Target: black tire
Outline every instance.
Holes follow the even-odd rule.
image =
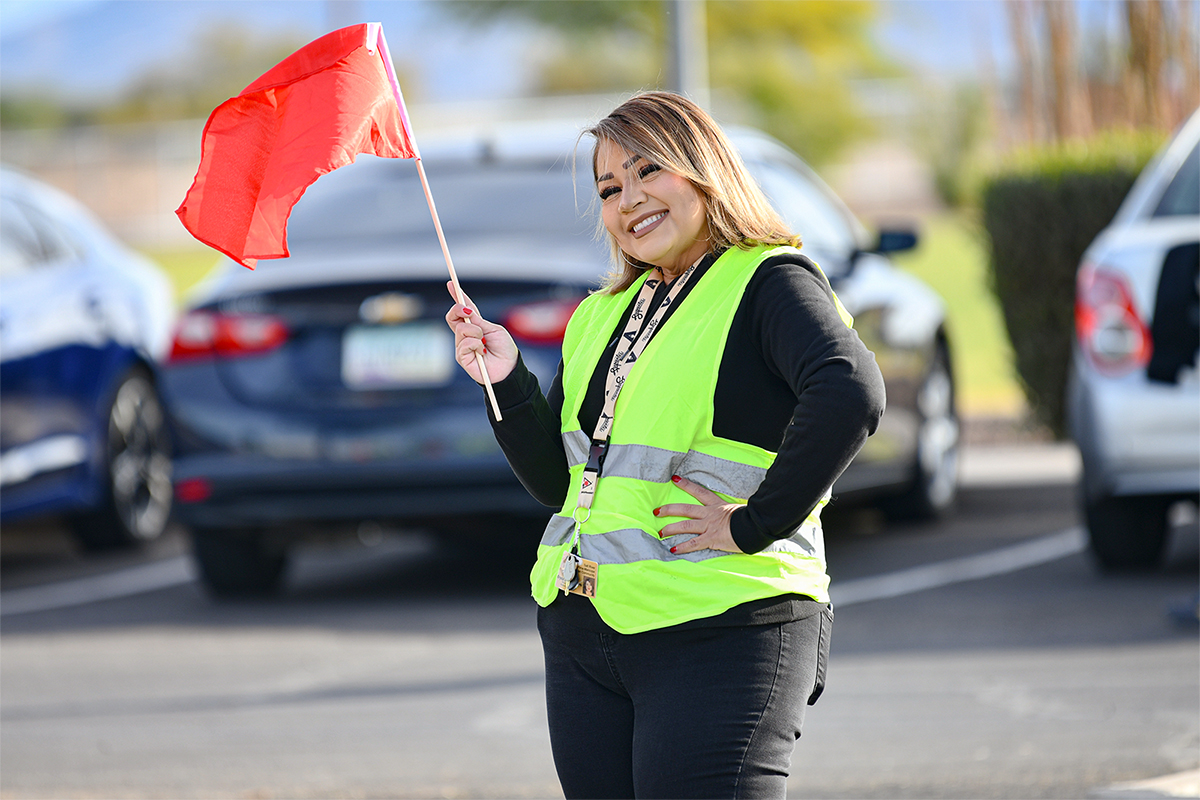
[[[287,560],[286,550],[273,544],[260,532],[249,530],[241,531],[196,529],[192,531],[192,547],[202,583],[212,597],[220,599],[266,597],[277,593],[282,583]]]
[[[1171,498],[1156,496],[1121,496],[1102,495],[1094,499],[1084,500],[1084,512],[1091,550],[1102,568],[1109,571],[1144,571],[1154,569],[1161,563],[1166,546]]]
[[[957,496],[961,423],[959,419],[948,348],[944,342],[938,342],[934,357],[918,391],[916,409],[919,421],[916,456],[913,465],[913,481],[902,494],[889,498],[882,503],[882,510],[892,520],[926,520],[941,518],[952,508]]]
[[[86,549],[95,551],[145,544],[161,538],[169,523],[173,496],[169,439],[163,409],[156,390],[147,373],[142,368],[135,368],[126,375],[118,386],[109,405],[104,483],[105,498],[101,506],[92,512],[75,515],[69,520],[73,533]]]

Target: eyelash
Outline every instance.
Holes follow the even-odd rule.
[[[647,164],[638,171],[639,178],[644,180],[652,174],[663,169],[658,164]],[[601,200],[606,200],[621,190],[618,186],[609,186],[599,191],[599,196]]]

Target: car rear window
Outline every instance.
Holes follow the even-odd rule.
[[[592,191],[581,188],[576,198],[569,168],[560,164],[476,164],[425,164],[432,196],[446,237],[475,237],[491,234],[527,234],[561,236],[576,233],[590,235],[595,227],[590,209]],[[296,206],[288,225],[289,239],[295,243],[381,237],[389,239],[428,238],[434,231],[428,204],[413,161],[399,161],[356,172],[352,166],[325,176],[307,192]]]
[[[1200,215],[1200,144],[1191,152],[1167,188],[1159,204],[1154,213],[1155,217],[1169,216]]]

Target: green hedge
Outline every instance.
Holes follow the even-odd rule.
[[[990,239],[990,282],[1001,308],[1015,355],[1017,373],[1034,416],[1058,437],[1065,438],[1064,400],[1073,329],[1075,274],[1085,248],[1110,221],[1140,171],[1165,140],[1161,134],[1111,134],[1091,140],[1029,150],[1015,154],[983,180],[979,195],[983,226]]]

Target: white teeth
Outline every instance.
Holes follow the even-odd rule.
[[[632,232],[636,233],[648,226],[661,219],[666,216],[666,212],[661,212],[645,219],[637,224],[632,228]]]

